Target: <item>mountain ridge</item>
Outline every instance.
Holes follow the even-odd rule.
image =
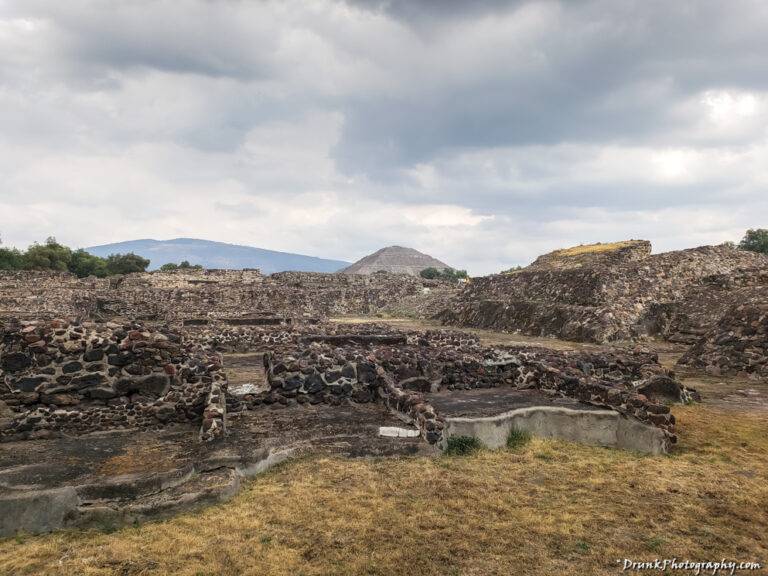
[[[186,260],[193,264],[199,264],[206,268],[232,269],[259,268],[265,275],[283,271],[335,272],[349,265],[349,262],[249,246],[194,238],[182,237],[165,240],[146,238],[99,245],[84,248],[88,252],[97,256],[105,257],[110,254],[132,252],[150,260],[149,270],[155,270],[166,263],[177,263]]]

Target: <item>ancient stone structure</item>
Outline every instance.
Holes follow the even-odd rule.
[[[415,249],[398,246],[389,246],[381,249],[361,259],[350,266],[338,272],[340,274],[357,274],[368,275],[383,272],[394,274],[404,274],[414,276],[418,276],[421,271],[430,267],[442,270],[452,267],[436,259]]]
[[[0,272],[0,535],[95,524],[107,518],[124,523],[155,516],[188,504],[220,501],[236,492],[242,477],[253,475],[296,451],[320,450],[379,455],[438,450],[452,435],[471,434],[496,447],[515,426],[548,436],[656,453],[664,452],[677,440],[670,404],[695,399],[697,394],[681,385],[652,350],[638,347],[564,351],[522,346],[484,346],[476,335],[454,330],[401,330],[384,323],[333,323],[327,317],[339,314],[373,315],[395,310],[402,315],[430,315],[451,304],[459,291],[455,286],[407,275],[282,273],[264,277],[256,271],[186,271],[79,280],[68,274]],[[709,268],[697,288],[714,286],[728,295],[761,289],[756,273],[742,266],[743,279],[724,264],[741,256],[706,248],[682,258],[666,256],[650,267],[647,245],[632,242],[618,250],[603,249],[596,261],[580,254],[567,264],[546,258],[518,274],[477,280],[463,293],[458,313],[501,305],[524,311],[509,295],[525,296],[535,286],[537,300],[529,302],[529,329],[599,339],[654,324],[658,333],[692,315],[685,307],[662,307],[694,289],[673,275],[703,265]],[[764,317],[742,309],[732,317],[741,328],[734,342],[715,338],[717,345],[730,345],[746,365],[761,373],[756,359],[765,342]],[[147,473],[130,455],[150,448],[162,455],[163,465]],[[63,454],[78,465],[40,465],[34,454]],[[81,441],[118,454],[112,459],[81,450]],[[237,371],[230,381],[230,365],[246,369],[247,380]],[[727,269],[726,280],[715,281],[714,271]],[[375,433],[383,428],[395,431],[394,439]],[[475,295],[498,297],[498,301],[471,300]],[[518,311],[494,320],[505,325]],[[706,365],[711,348],[704,347],[700,356]],[[635,290],[656,290],[648,299]],[[729,354],[729,369],[738,362]]]
[[[247,316],[267,318],[305,319],[345,315],[373,315],[393,308],[403,314],[420,317],[435,315],[457,291],[456,286],[446,282],[392,274],[356,275],[286,272],[265,277],[255,270],[181,270],[172,272],[153,272],[101,279],[92,278],[80,279],[66,273],[34,272],[0,272],[0,318],[23,317],[30,319],[68,317],[106,321],[117,318],[145,321],[159,321],[178,325],[191,320],[209,321]]]
[[[732,375],[757,379],[768,379],[768,291],[759,301],[734,305],[726,311],[720,321],[695,344],[687,352],[679,361],[680,365],[700,368],[713,375]]]
[[[179,334],[163,329],[151,329],[136,323],[125,324],[82,322],[57,319],[50,321],[12,323],[0,326],[0,401],[5,407],[5,415],[0,421],[0,438],[34,438],[62,432],[77,433],[118,428],[145,428],[173,422],[200,422],[211,399],[213,385],[226,390],[219,357],[205,354],[201,348],[184,347]]]
[[[577,247],[543,256],[530,266],[518,271],[475,279],[457,297],[453,308],[440,314],[446,324],[491,328],[580,341],[605,342],[651,335],[671,336],[685,330],[685,323],[695,317],[698,331],[703,332],[719,319],[720,305],[708,306],[704,315],[689,312],[701,304],[703,296],[722,303],[728,297],[717,298],[723,284],[733,283],[734,294],[743,283],[761,282],[768,267],[768,257],[725,246],[708,246],[686,250],[650,255],[650,244],[645,241],[630,241],[611,245],[598,245]]]

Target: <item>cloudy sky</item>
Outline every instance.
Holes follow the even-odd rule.
[[[533,260],[537,254],[566,245],[631,238],[650,238],[658,251],[739,239],[747,227],[768,227],[768,2],[761,0],[438,1],[434,0],[349,1],[103,0],[0,0],[0,230],[4,243],[21,247],[51,235],[74,247],[140,238],[196,237],[351,260],[391,243],[412,246],[477,275]]]

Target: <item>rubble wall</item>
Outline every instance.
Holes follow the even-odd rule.
[[[751,302],[734,305],[728,309],[718,323],[694,345],[686,353],[679,361],[680,365],[696,367],[716,376],[725,375],[732,375],[757,379],[768,379],[768,289],[762,296]]]
[[[682,323],[685,309],[703,305],[709,311],[697,316],[708,329],[722,311],[715,278],[752,277],[768,270],[768,260],[765,256],[724,246],[706,246],[692,249],[643,256],[645,250],[616,251],[610,257],[600,252],[593,259],[581,254],[575,267],[569,258],[566,265],[557,265],[558,259],[546,258],[523,270],[474,280],[456,297],[453,309],[444,311],[440,317],[445,324],[510,330],[538,336],[553,336],[570,340],[603,342],[635,338],[639,336],[669,333],[670,318],[675,317]]]
[[[54,431],[82,433],[97,430],[150,427],[171,422],[200,422],[212,384],[225,380],[218,358],[183,346],[180,335],[169,330],[154,330],[137,323],[121,324],[56,320],[4,324],[0,329],[0,397],[5,413],[0,419],[0,437],[36,437]]]

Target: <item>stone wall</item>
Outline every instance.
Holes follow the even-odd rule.
[[[0,327],[0,400],[7,409],[5,417],[0,420],[0,436],[5,437],[33,437],[61,431],[79,433],[97,430],[156,426],[171,422],[200,421],[212,383],[224,380],[224,373],[219,373],[220,359],[193,347],[184,347],[179,334],[166,329],[150,329],[138,323],[123,324],[84,322],[56,319],[51,321],[7,322]]]
[[[752,302],[737,304],[729,308],[717,324],[695,344],[687,352],[679,361],[680,365],[700,368],[714,375],[733,375],[758,379],[768,379],[768,291],[764,296]]]
[[[724,246],[709,246],[642,257],[645,251],[641,246],[625,254],[618,250],[609,257],[601,252],[592,259],[585,256],[579,260],[578,266],[557,266],[551,257],[520,271],[475,279],[456,298],[454,309],[444,311],[440,316],[445,324],[493,328],[581,341],[607,342],[657,334],[664,331],[664,318],[676,307],[680,309],[706,303],[697,292],[712,292],[713,278],[729,278],[741,275],[752,276],[768,269],[768,260],[765,256]],[[706,317],[710,327],[721,310],[714,304]]]
[[[295,272],[286,272],[264,277],[256,270],[185,270],[183,271],[142,273],[98,279],[94,278],[80,279],[68,273],[34,272],[0,272],[0,317],[52,318],[57,317],[74,317],[104,321],[122,318],[144,321],[156,321],[180,325],[188,319],[211,320],[248,316],[269,315],[291,319],[307,319],[343,315],[372,315],[394,306],[412,316],[430,316],[458,290],[454,284],[402,275],[374,274],[369,276]]]
[[[428,394],[445,389],[454,390],[508,386],[539,389],[610,409],[661,428],[674,442],[674,418],[665,402],[686,400],[694,396],[673,379],[672,374],[661,366],[655,353],[642,349],[595,353],[554,351],[542,348],[518,347],[485,348],[472,338],[464,338],[458,334],[432,331],[407,334],[407,344],[389,345],[374,337],[364,340],[350,336],[337,340],[338,336],[310,341],[300,339],[289,348],[264,355],[269,390],[255,394],[248,394],[232,404],[232,410],[255,409],[263,405],[283,405],[354,402],[368,402],[380,399],[418,424],[424,437],[431,442],[438,442],[441,418],[428,403]]]

